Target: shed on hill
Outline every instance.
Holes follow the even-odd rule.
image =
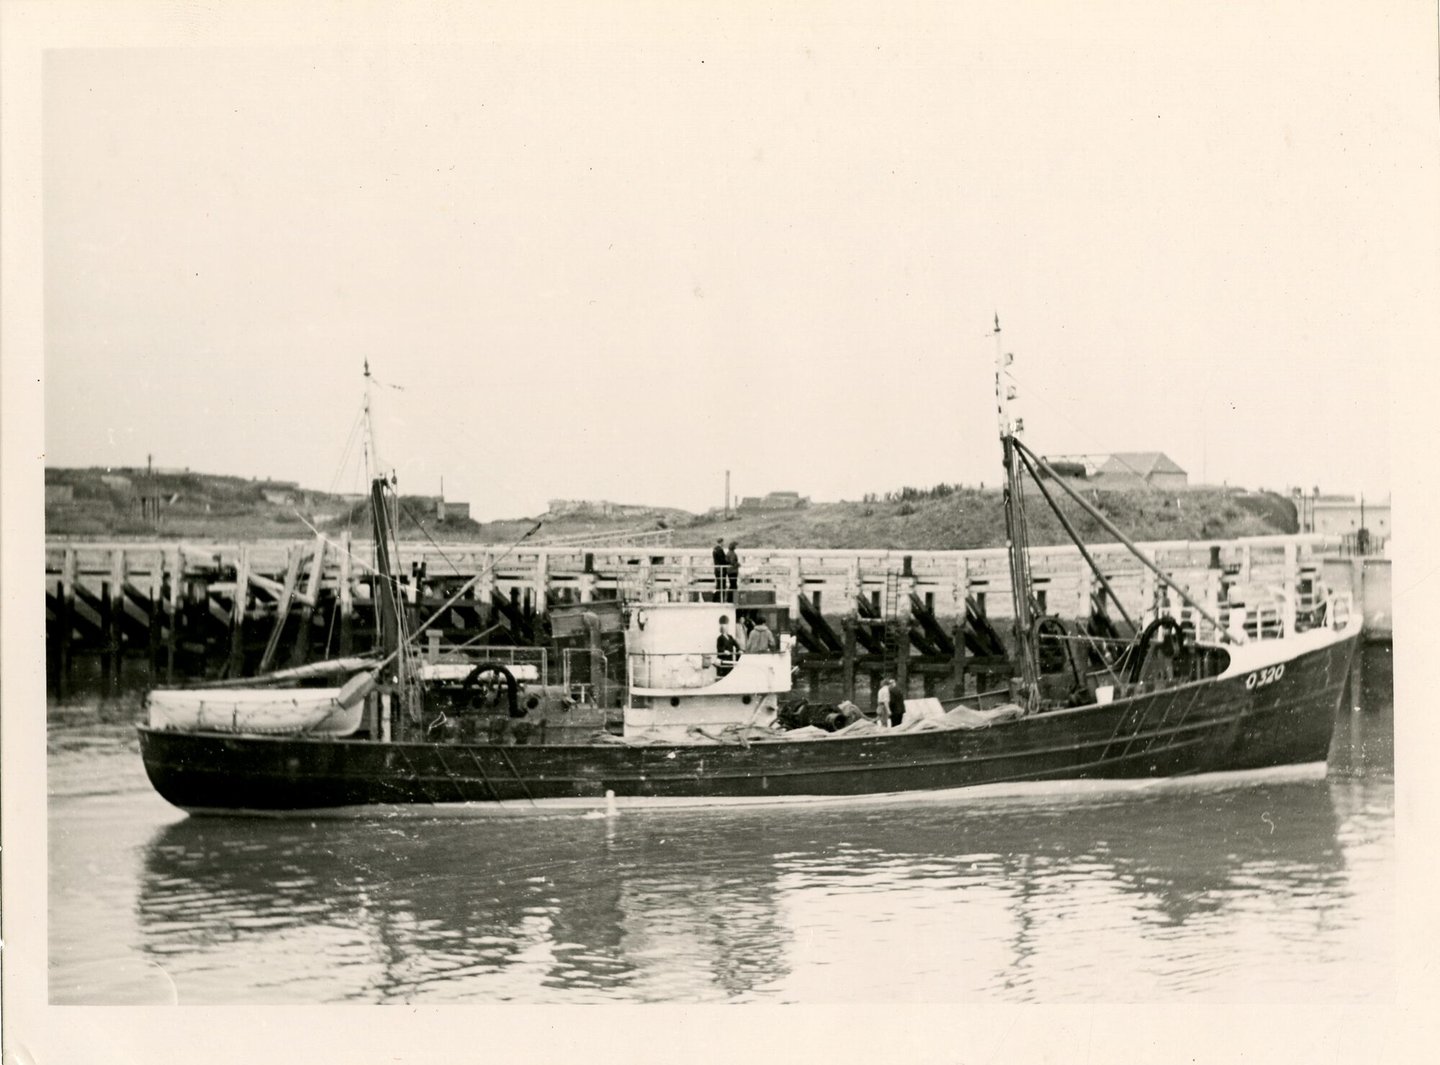
[[[773,491],[762,497],[745,497],[737,505],[738,510],[775,510],[798,509],[809,505],[809,499],[794,491]]]
[[[1137,487],[1143,484],[1168,489],[1188,487],[1188,474],[1164,453],[1156,452],[1132,452],[1128,453],[1111,453],[1099,467],[1100,487]]]

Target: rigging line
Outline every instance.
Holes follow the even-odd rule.
[[[1034,399],[1072,427],[1083,434],[1091,431],[1070,417],[1058,407],[1048,402],[1044,397],[1043,389],[1033,389],[1012,372],[1010,375],[1017,385],[1027,389],[1026,396]],[[1143,473],[1113,452],[1104,452],[1107,457],[1118,462],[1138,478],[1142,489],[1161,496],[1168,497],[1172,494],[1165,491],[1148,480]]]
[[[449,652],[454,652],[462,650],[476,644],[482,639],[490,635],[497,630],[502,627],[502,623],[496,623],[489,626],[469,639],[459,644],[451,645],[445,649]]]
[[[424,622],[414,632],[411,639],[416,639],[433,624],[447,610],[462,598],[465,593],[483,577],[491,572],[522,543],[542,527],[543,522],[537,520],[532,527],[511,545],[485,569],[471,578]]]
[[[323,657],[328,659],[330,656],[339,608],[337,601],[334,607],[329,611],[329,620],[324,647]]]
[[[473,586],[481,579],[490,573],[523,542],[528,539],[543,526],[543,521],[536,521],[533,526],[512,544],[483,570],[472,577],[444,603],[432,613],[430,617],[411,634],[406,640],[414,642],[428,629]],[[390,654],[376,665],[376,669],[382,669],[408,649],[408,643]],[[374,572],[373,567],[366,566],[370,569]]]
[[[334,494],[338,488],[347,467],[364,415],[363,408],[357,412],[347,436],[338,467],[330,483],[330,493]]]
[[[379,570],[373,565],[367,562],[359,556],[348,550],[339,542],[331,539],[313,525],[297,510],[292,510],[298,519],[313,533],[338,552],[345,555],[362,568],[373,574],[378,574]]]
[[[1123,641],[1105,640],[1106,643],[1119,643],[1124,645],[1124,649],[1113,664],[1107,658],[1103,648],[1097,646],[1097,640],[1093,637],[1082,627],[1077,625],[1077,630],[1080,634],[1080,638],[1089,645],[1090,650],[1098,659],[1102,667],[1118,684],[1123,682],[1117,670],[1125,660],[1131,641]],[[1076,638],[1071,636],[1057,637],[1050,638],[1063,640],[1067,642],[1076,642]]]
[[[1016,443],[1037,468],[1049,474],[1056,484],[1111,535],[1115,537],[1140,563],[1203,617],[1219,630],[1221,625],[1201,604],[1167,574],[1120,531],[1118,527],[1097,508],[1088,503],[1079,493],[1054,471],[1044,459],[1027,446],[1016,441]],[[1243,642],[1225,636],[1226,642]]]
[[[421,531],[429,542],[449,565],[457,576],[462,575],[460,570],[430,534],[426,528],[402,502],[398,503],[401,513],[410,519]]]
[[[1079,535],[1041,480],[1038,472],[1024,451],[1019,450],[1019,457],[1045,500],[1055,514],[1065,532],[1069,535],[1085,561],[1099,580],[1103,589],[1115,603],[1125,621],[1133,628],[1137,627]]]

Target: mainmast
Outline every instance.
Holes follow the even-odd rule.
[[[997,407],[1006,478],[1003,498],[1014,614],[1015,650],[1020,661],[1022,689],[1020,696],[1027,711],[1035,709],[1038,703],[1038,683],[1039,669],[1033,629],[1034,611],[1031,595],[1028,531],[1025,520],[1021,479],[1021,459],[1016,445],[1024,420],[1013,416],[1010,403],[1016,398],[1016,387],[1009,370],[1014,356],[1003,350],[998,312],[995,317]]]

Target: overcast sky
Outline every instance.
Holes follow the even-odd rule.
[[[380,32],[333,47],[50,51],[43,80],[46,453],[52,465],[160,465],[357,489],[357,464],[341,462],[362,395],[362,360],[388,385],[375,393],[380,447],[407,492],[445,491],[487,517],[539,513],[554,496],[702,507],[721,504],[726,468],[739,495],[789,488],[823,501],[935,481],[997,482],[991,317],[998,309],[1016,364],[1029,443],[1044,453],[1164,450],[1198,481],[1385,493],[1389,486],[1391,376],[1436,354],[1407,348],[1431,302],[1436,221],[1435,97],[1415,75],[1435,41],[1415,36],[1414,5],[1340,6],[1204,4],[937,5],[891,19],[813,4],[762,16],[559,5],[437,36]]]

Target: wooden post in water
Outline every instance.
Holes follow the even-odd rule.
[[[268,672],[275,658],[284,630],[295,594],[302,560],[301,550],[293,544],[287,551],[287,565],[281,594],[277,604],[274,625],[261,659],[257,668],[259,675]]]
[[[1357,556],[1351,559],[1351,587],[1352,609],[1361,613],[1362,621],[1361,635],[1353,654],[1350,673],[1351,707],[1353,711],[1363,710],[1364,658],[1364,634],[1363,623],[1365,596],[1365,558]]]
[[[290,665],[297,666],[308,662],[313,616],[319,602],[326,550],[326,539],[317,533],[305,593],[299,597],[302,604],[298,630],[290,658]]]
[[[592,696],[597,706],[605,706],[602,695],[607,677],[602,647],[601,623],[597,614],[587,610],[583,617],[586,632],[589,664],[589,682],[591,686]]]
[[[49,667],[49,674],[47,678],[47,690],[50,697],[58,700],[64,697],[65,689],[65,673],[68,666],[70,616],[62,584],[57,586],[55,600],[55,615],[52,631],[54,643],[47,650],[47,663]]]
[[[163,600],[158,587],[154,587],[152,581],[152,590],[148,598],[148,667],[147,684],[153,684],[161,668],[163,641]]]
[[[856,651],[857,647],[856,626],[856,617],[853,611],[845,614],[842,619],[843,661],[842,686],[843,698],[854,703],[856,692]],[[852,596],[850,602],[854,601]]]
[[[703,601],[703,592],[697,598],[692,586],[694,582],[693,561],[689,553],[681,554],[679,569],[679,594],[678,601],[684,602]]]
[[[548,608],[547,596],[548,580],[548,552],[541,550],[536,553],[533,581],[534,593],[534,610],[536,615],[542,615],[546,613]]]
[[[588,552],[583,555],[583,562],[582,573],[578,581],[579,597],[580,604],[589,603],[593,601],[597,581],[597,577],[594,566],[594,552]]]
[[[112,641],[113,633],[113,605],[110,581],[103,581],[101,586],[100,609],[100,657],[102,697],[108,698],[112,693],[112,674],[114,650]]]
[[[250,550],[249,545],[244,545],[239,548],[233,597],[231,619],[231,643],[228,667],[228,675],[233,678],[242,676],[244,665],[244,627],[248,597]]]
[[[1364,679],[1365,675],[1364,660],[1364,642],[1357,642],[1353,652],[1349,678],[1350,704],[1353,713],[1365,710],[1364,699]]]
[[[908,614],[898,614],[895,619],[887,624],[895,624],[898,628],[898,636],[895,643],[896,649],[895,676],[900,692],[909,697],[910,619]]]
[[[183,554],[177,546],[168,555],[168,595],[165,603],[167,626],[165,676],[167,685],[173,683],[181,610],[181,592],[183,584]]]
[[[967,652],[964,637],[964,627],[963,622],[958,622],[952,626],[952,636],[954,647],[952,662],[953,697],[957,699],[963,698],[965,691],[966,661]]]
[[[57,606],[58,614],[57,623],[60,641],[57,686],[57,696],[62,699],[68,694],[71,685],[73,662],[74,612],[74,588],[77,565],[76,549],[67,546],[64,553]]]
[[[339,654],[343,657],[351,654],[353,645],[353,593],[351,573],[351,562],[352,540],[350,532],[346,531],[342,536],[340,549],[338,586],[337,590],[339,617]]]
[[[109,647],[111,676],[109,682],[111,691],[117,690],[122,676],[124,656],[124,624],[126,600],[125,585],[127,577],[127,556],[124,548],[116,548],[111,551],[110,606],[110,618],[105,637]]]

